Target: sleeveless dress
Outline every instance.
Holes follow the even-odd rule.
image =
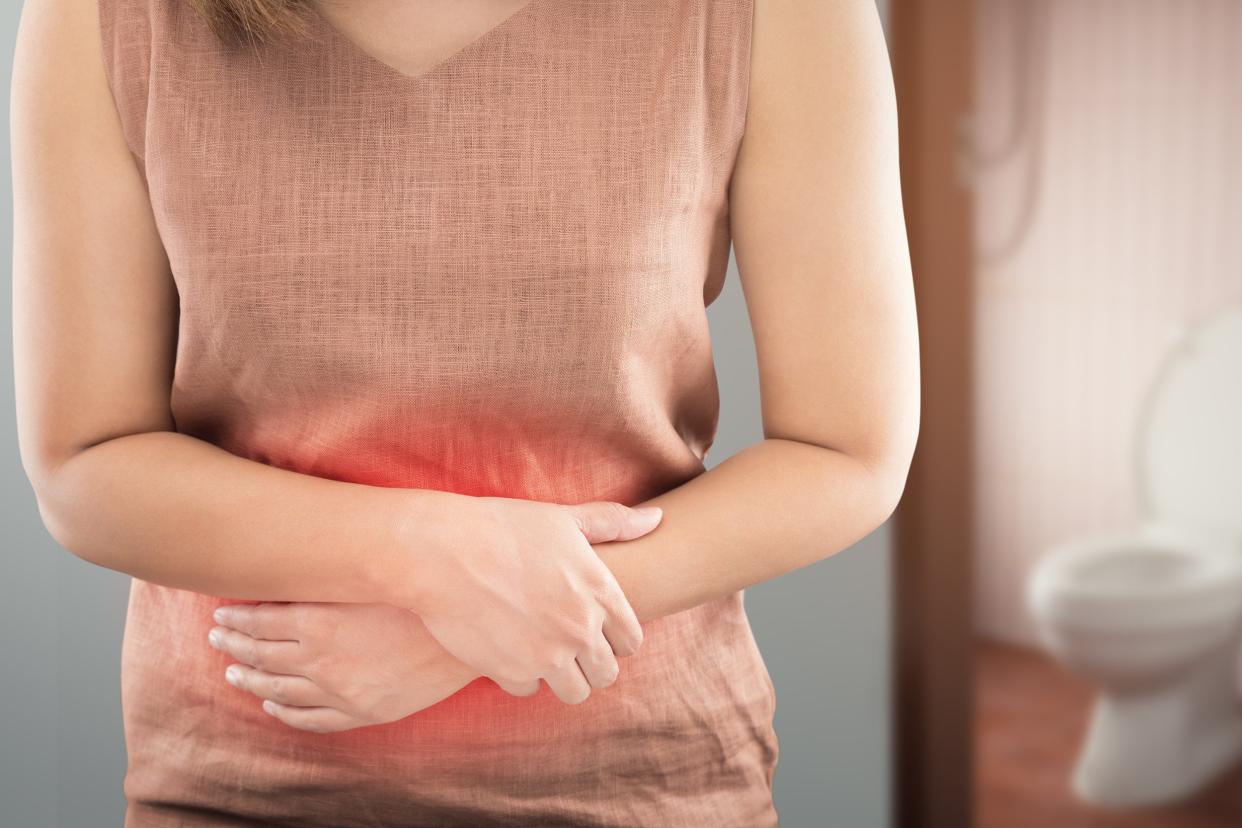
[[[253,51],[223,44],[184,0],[99,0],[106,73],[128,145],[143,175],[181,301],[171,406],[177,429],[245,458],[311,475],[385,487],[419,487],[571,504],[601,499],[636,504],[701,474],[717,426],[719,401],[705,309],[721,292],[730,244],[727,191],[745,123],[753,0],[533,0],[467,46],[420,75],[402,73],[364,52],[311,7],[309,38],[289,36]],[[741,592],[644,624],[645,642],[612,686],[577,706],[562,704],[545,685],[534,697],[511,697],[486,678],[399,722],[332,734],[297,731],[262,713],[257,699],[222,680],[229,657],[207,646],[211,610],[228,599],[133,580],[121,662],[128,826],[694,826],[762,828],[778,823],[771,790],[777,755],[773,687],[749,627]]]

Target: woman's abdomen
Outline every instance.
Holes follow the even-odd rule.
[[[330,734],[296,731],[262,712],[258,698],[227,685],[222,675],[231,658],[206,644],[212,610],[226,600],[133,580],[122,659],[122,696],[129,765],[124,788],[132,810],[126,826],[190,824],[195,812],[213,825],[277,819],[301,826],[538,825],[612,826],[702,824],[751,827],[776,824],[770,789],[777,753],[772,685],[747,622],[740,593],[644,624],[645,640],[639,652],[623,660],[619,680],[579,705],[565,705],[544,685],[534,697],[513,697],[483,677],[438,704],[393,723]]]

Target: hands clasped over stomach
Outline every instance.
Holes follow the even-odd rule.
[[[535,694],[542,678],[562,701],[577,704],[589,696],[591,689],[608,687],[620,671],[616,657],[632,654],[642,644],[642,627],[619,585],[590,544],[633,539],[651,532],[662,518],[659,509],[634,509],[609,501],[566,506],[514,499],[476,498],[478,507],[458,549],[442,544],[444,551],[419,567],[428,587],[419,594],[417,611],[430,632],[448,651],[515,696]]]
[[[451,530],[452,542],[421,559],[414,575],[424,588],[415,588],[417,607],[402,608],[384,604],[283,603],[233,604],[217,609],[209,643],[238,660],[225,672],[229,683],[264,700],[264,710],[294,728],[324,732],[394,721],[437,703],[482,675],[513,695],[535,694],[542,679],[564,703],[585,701],[592,689],[608,687],[618,676],[618,657],[633,653],[642,643],[642,628],[616,580],[590,544],[634,539],[652,531],[662,519],[660,509],[636,509],[608,501],[567,506],[504,498],[472,498],[468,515]]]

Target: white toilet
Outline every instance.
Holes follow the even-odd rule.
[[[1093,803],[1127,807],[1165,803],[1191,795],[1242,757],[1242,712],[1238,669],[1242,630],[1242,308],[1216,314],[1188,334],[1173,351],[1151,391],[1138,441],[1138,474],[1145,505],[1145,522],[1132,529],[1105,533],[1060,544],[1036,566],[1027,592],[1042,643],[1068,668],[1095,684],[1099,691],[1072,783],[1078,795]]]

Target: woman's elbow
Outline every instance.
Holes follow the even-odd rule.
[[[81,559],[100,565],[105,565],[86,552],[90,545],[82,543],[83,508],[88,503],[85,497],[74,493],[75,479],[81,470],[72,462],[77,452],[22,451],[22,465],[33,491],[39,516],[48,533],[57,544]]]
[[[918,433],[917,418],[899,437],[891,440],[885,450],[871,453],[864,462],[871,475],[873,497],[877,507],[878,516],[874,523],[877,527],[888,521],[895,512],[905,492],[914,456]]]

